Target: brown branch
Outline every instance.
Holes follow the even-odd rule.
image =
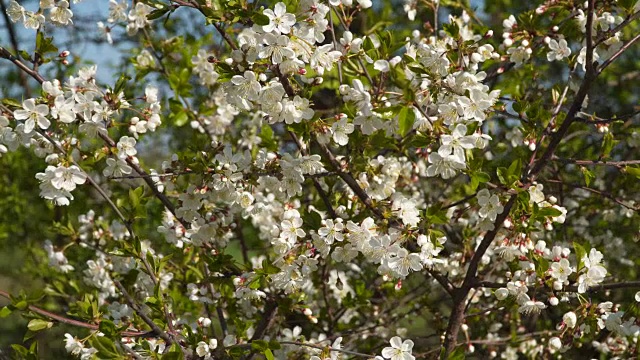
[[[640,18],[640,10],[630,15],[623,21],[615,27],[609,30],[604,32],[599,36],[597,38],[593,46],[596,46],[600,44],[616,33],[621,30],[630,23],[636,19]]]
[[[331,218],[334,219],[338,217],[332,205],[327,193],[324,190],[319,182],[316,178],[312,178],[312,181],[316,190],[321,198]],[[296,144],[300,152],[304,156],[308,156],[308,152],[296,135],[296,134],[289,130],[289,134]]]
[[[279,341],[280,344],[290,345],[294,345],[313,348],[323,350],[328,350],[331,352],[338,352],[350,355],[369,358],[373,358],[375,355],[371,355],[357,352],[343,349],[339,349],[333,348],[329,346],[323,346],[319,345],[300,342],[292,341]]]
[[[593,48],[592,29],[595,0],[589,0],[587,18],[587,36],[586,72],[582,83],[566,116],[564,121],[558,131],[553,135],[549,144],[543,154],[530,171],[527,165],[521,177],[523,181],[523,188],[528,187],[549,162],[555,151],[573,123],[592,84],[598,74],[593,67]],[[478,264],[497,234],[498,230],[508,215],[518,196],[514,194],[510,198],[503,210],[494,223],[494,229],[486,234],[477,249],[471,260],[463,283],[456,293],[454,300],[454,306],[452,310],[444,340],[442,358],[446,359],[456,346],[458,332],[464,320],[465,302],[469,293],[477,279],[476,275]]]
[[[230,47],[234,50],[238,50],[238,48],[237,46],[222,27],[218,24],[217,23],[213,23],[214,27],[217,29],[220,34]]]
[[[135,162],[134,163],[133,158],[128,157],[124,159],[130,167],[131,166],[133,170],[141,176],[145,182],[151,189],[155,197],[159,199],[164,206],[172,213],[185,228],[190,228],[190,224],[183,219],[177,216],[174,204],[172,203],[166,195],[159,191],[153,179],[154,175],[150,175]],[[117,146],[114,140],[110,138],[108,134],[101,133],[99,132],[98,134],[108,146],[112,147],[112,148]]]
[[[640,208],[634,207],[629,205],[622,200],[619,199],[607,192],[595,189],[577,184],[568,183],[562,182],[564,181],[549,179],[551,180],[545,180],[552,183],[557,183],[561,185],[573,188],[580,189],[599,195],[612,201],[630,210],[635,211],[640,211]]]
[[[595,292],[605,290],[630,289],[631,288],[640,288],[640,281],[623,281],[621,282],[605,283],[589,287],[587,290],[589,292]],[[475,287],[492,288],[490,289],[506,288],[508,284],[502,283],[486,281],[479,281],[473,286]],[[569,286],[562,290],[564,292],[578,292],[578,286]]]
[[[326,208],[331,218],[335,219],[337,215],[334,209],[328,196],[317,179],[312,178],[313,183]],[[288,96],[292,99],[295,97],[295,91],[291,85],[287,77],[283,75],[280,71],[279,67],[274,67],[273,71],[279,79],[282,84],[284,89]],[[297,137],[295,133],[289,131],[289,134],[296,144],[300,152],[304,157],[309,155],[304,145]]]
[[[466,304],[466,299],[476,280],[476,274],[478,266],[483,256],[495,238],[500,228],[507,217],[516,201],[517,195],[513,194],[509,199],[504,208],[502,213],[498,215],[494,223],[494,229],[486,233],[484,237],[470,261],[465,278],[461,287],[454,290],[454,306],[451,313],[444,340],[442,358],[447,359],[449,354],[452,352],[456,345],[459,330],[464,320]]]
[[[114,283],[123,295],[125,299],[129,305],[136,313],[152,330],[156,334],[165,341],[168,346],[171,346],[175,341],[175,339],[163,330],[156,324],[153,321],[148,315],[144,313],[140,307],[131,296],[121,283],[117,280],[113,280]],[[167,319],[167,321],[171,321],[171,319]]]
[[[36,71],[31,69],[26,65],[19,60],[16,56],[12,55],[9,51],[2,47],[0,47],[0,58],[5,58],[13,63],[24,72],[36,80],[40,83],[42,83],[46,80]]]
[[[227,336],[227,330],[228,326],[221,307],[219,305],[215,307],[218,320],[219,321],[222,333],[222,339]],[[207,288],[211,296],[213,297],[215,290],[210,280],[211,276],[212,276],[209,269],[207,264],[205,264],[204,269],[205,277],[207,281]]]
[[[595,74],[593,59],[594,44],[593,41],[593,20],[594,14],[595,0],[589,0],[588,3],[587,15],[586,28],[586,56],[585,63],[586,73],[588,77],[588,74]]]
[[[613,161],[599,160],[580,160],[574,159],[560,158],[553,156],[551,160],[560,162],[566,164],[586,165],[601,166],[608,166],[619,167],[629,165],[635,165],[640,164],[640,160]]]
[[[469,342],[473,344],[492,345],[496,345],[514,342],[523,341],[537,336],[544,335],[551,335],[557,332],[552,331],[540,331],[536,332],[518,335],[516,335],[515,340],[513,336],[500,338],[486,339],[470,340]]]
[[[27,309],[35,313],[53,320],[66,324],[74,326],[88,329],[93,330],[99,330],[99,326],[94,324],[90,324],[85,322],[68,318],[48,311],[40,308],[33,305],[28,305]],[[124,331],[119,334],[126,337],[154,337],[158,335],[153,331],[139,332],[141,331]],[[10,300],[12,299],[11,295],[7,292],[0,290],[0,296]]]
[[[602,124],[607,124],[618,121],[624,121],[636,116],[640,113],[640,111],[634,111],[634,112],[620,116],[615,116],[615,114],[613,118],[601,118],[595,115],[582,112],[576,115],[585,117],[577,117],[575,121],[582,122],[588,124],[595,124],[593,125]]]
[[[116,343],[117,344],[128,354],[134,359],[137,360],[143,360],[143,358],[137,353],[134,350],[127,346],[119,340],[117,340]]]
[[[598,67],[597,72],[599,74],[605,69],[614,61],[619,57],[639,39],[640,39],[640,34],[638,34],[624,44],[620,49]]]
[[[359,185],[350,172],[342,169],[342,165],[340,163],[335,157],[331,151],[326,145],[316,142],[324,156],[334,168],[334,170],[341,179],[345,182],[368,209],[377,217],[382,220],[388,220],[390,224],[397,226],[402,226],[399,220],[393,217],[386,217],[384,213],[380,209],[373,205],[371,198],[368,195]]]
[[[570,127],[576,119],[576,115],[581,108],[584,100],[590,88],[593,81],[597,75],[589,72],[587,72],[575,98],[568,112],[564,121],[556,133],[554,133],[549,144],[540,159],[537,160],[529,173],[523,174],[523,179],[528,177],[528,184],[530,184],[534,181],[536,177],[549,162],[564,136],[567,134]]]

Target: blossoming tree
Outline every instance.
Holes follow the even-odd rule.
[[[92,1],[42,0],[30,3],[2,0],[9,42],[0,43],[3,70],[18,77],[0,106],[0,151],[7,162],[26,152],[44,160],[27,160],[42,200],[29,206],[55,210],[47,236],[34,243],[32,276],[47,276],[41,291],[0,292],[7,301],[0,318],[16,312],[29,319],[24,342],[11,347],[16,357],[35,358],[42,341],[63,343],[70,357],[121,359],[330,359],[362,357],[376,359],[455,358],[575,357],[596,352],[625,357],[638,355],[637,292],[638,190],[640,142],[636,86],[640,7],[635,1],[550,1],[516,6],[507,0],[487,2],[479,13],[464,1],[412,0],[397,1],[345,0],[258,1],[238,0],[109,0],[109,13],[90,25],[79,15]],[[98,81],[98,67],[85,62],[78,43],[62,44],[58,27],[100,30],[101,40],[126,58],[118,71],[103,69],[111,81]],[[33,338],[63,327],[64,337]],[[16,35],[17,28],[29,35],[28,43]]]

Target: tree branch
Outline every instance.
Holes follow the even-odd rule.
[[[85,322],[68,318],[48,311],[40,308],[33,305],[28,305],[27,309],[35,313],[53,320],[66,324],[74,326],[88,329],[93,330],[99,330],[99,326],[94,324],[90,324]],[[158,334],[154,331],[148,331],[144,332],[138,331],[124,331],[119,334],[126,337],[156,337]],[[0,296],[9,300],[12,299],[11,295],[7,292],[0,290]]]
[[[171,346],[175,341],[175,339],[163,330],[156,324],[153,321],[147,314],[145,314],[139,306],[124,287],[118,280],[112,280],[116,286],[120,291],[129,305],[138,315],[152,330],[156,334],[165,341],[168,346]],[[171,319],[167,319],[167,321],[171,321]]]
[[[598,166],[609,166],[618,167],[630,165],[635,165],[640,164],[640,160],[613,161],[599,160],[580,160],[574,159],[560,158],[553,156],[551,160],[559,162],[566,164],[587,165]]]

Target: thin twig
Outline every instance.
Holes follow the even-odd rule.
[[[632,288],[640,288],[640,281],[623,281],[619,282],[606,283],[592,286],[590,286],[587,291],[590,292],[595,292],[605,290],[629,289]],[[479,287],[495,289],[508,287],[506,283],[502,283],[486,281],[479,281],[473,286]],[[575,286],[569,286],[561,290],[567,292],[577,292],[579,287]]]
[[[640,211],[640,209],[636,207],[631,206],[623,201],[619,199],[607,192],[595,189],[577,184],[566,183],[559,180],[550,179],[545,181],[553,183],[557,183],[561,185],[577,189],[581,189],[601,196],[610,200],[628,209],[634,211]]]
[[[227,336],[227,323],[223,312],[221,307],[217,304],[216,309],[217,316],[222,332],[222,340]],[[210,280],[211,278],[211,274],[207,264],[204,264],[204,271],[206,280],[207,288],[211,296],[213,297],[215,290]]]
[[[2,47],[0,47],[0,58],[4,58],[12,62],[19,68],[27,74],[38,81],[39,83],[43,83],[45,80],[38,72],[31,69],[19,60],[16,56],[12,55],[9,51]]]
[[[62,323],[74,326],[88,329],[93,330],[99,330],[99,325],[91,324],[77,320],[71,319],[48,311],[40,308],[33,305],[28,305],[27,309],[31,311],[40,315],[59,322]],[[159,334],[157,334],[153,331],[124,331],[119,334],[126,337],[154,337]],[[0,296],[10,300],[12,299],[11,295],[7,292],[0,290]]]
[[[640,164],[640,160],[613,161],[599,160],[583,160],[573,159],[559,158],[554,156],[551,160],[556,161],[567,164],[585,165],[602,166],[609,166],[618,167],[630,165],[635,165]]]
[[[12,47],[16,55],[16,57],[20,57],[19,47],[17,37],[13,23],[10,19],[8,15],[6,6],[4,0],[0,0],[0,11],[2,12],[4,20],[9,36]],[[28,79],[24,72],[18,72],[23,89],[24,87],[26,97],[31,98],[31,89],[28,83]]]
[[[164,340],[167,345],[170,346],[175,342],[175,339],[166,332],[159,327],[153,321],[148,315],[144,313],[140,307],[131,296],[121,283],[117,280],[113,280],[114,283],[123,295],[125,299],[129,305],[138,315],[153,331],[157,335]],[[168,318],[167,321],[171,321]]]
[[[132,357],[137,360],[143,360],[143,358],[137,353],[123,343],[119,340],[116,340],[116,343],[127,353]]]
[[[326,350],[324,349],[334,352],[339,352],[351,355],[369,358],[373,358],[375,355],[371,355],[357,352],[348,350],[333,348],[329,346],[323,346],[319,345],[300,342],[292,341],[280,341],[280,344],[289,345],[294,345],[315,348],[315,349]]]
[[[605,70],[609,65],[619,57],[639,39],[640,39],[640,34],[635,35],[632,39],[628,41],[615,53],[598,67],[597,72],[598,74]]]

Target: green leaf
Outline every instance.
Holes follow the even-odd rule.
[[[625,172],[636,177],[640,179],[640,168],[628,166],[625,167]]]
[[[602,144],[602,157],[609,157],[609,155],[613,148],[618,142],[619,141],[614,140],[613,134],[611,133],[606,133],[604,136]]]
[[[118,332],[115,325],[112,321],[104,319],[100,322],[99,326],[99,330],[103,333],[108,337],[112,337],[116,335],[117,335]]]
[[[255,340],[251,342],[251,347],[256,350],[262,352],[269,349],[269,345],[267,341],[263,340]]]
[[[0,310],[0,318],[3,318],[9,316],[12,312],[13,311],[6,306],[1,309]]]
[[[501,184],[506,185],[508,185],[508,172],[507,168],[502,167],[498,167],[500,168],[497,168],[497,176]]]
[[[491,180],[490,176],[486,173],[482,172],[475,172],[471,174],[471,186],[473,191],[475,191],[479,185],[481,183],[485,183]]]
[[[212,9],[206,6],[200,6],[199,9],[207,19],[207,23],[211,24],[213,23],[221,20],[221,14],[220,14],[216,12]]]
[[[97,350],[98,350],[97,357],[100,359],[115,359],[120,358],[118,351],[113,341],[107,337],[103,336],[94,336],[89,340],[91,346]]]
[[[562,212],[559,210],[553,207],[545,207],[539,209],[537,214],[541,217],[554,217],[561,216]]]
[[[321,227],[322,227],[322,217],[315,211],[308,211],[307,213],[303,215],[303,220],[304,224],[311,227],[312,228],[317,229]]]
[[[261,13],[254,13],[252,17],[253,22],[258,25],[263,26],[268,25],[270,21],[270,18],[267,16]]]
[[[45,37],[44,32],[38,32],[36,40],[36,50],[39,54],[44,55],[50,52],[58,53],[58,49],[53,43],[53,37]]]
[[[579,270],[584,266],[583,259],[587,254],[587,252],[584,247],[575,241],[574,240],[573,245],[574,251],[576,255],[576,259],[578,260],[578,270]]]
[[[624,9],[629,13],[632,13],[637,0],[618,0],[617,3],[617,5]]]
[[[464,360],[465,358],[465,351],[463,346],[459,346],[448,356],[447,360]],[[445,349],[442,349],[440,358],[443,358],[444,353]]]
[[[450,221],[449,217],[446,216],[446,211],[441,209],[441,205],[437,204],[427,209],[426,213],[426,217],[428,222],[433,225],[442,224],[448,224]]]
[[[183,360],[184,358],[182,351],[178,344],[174,343],[171,347],[168,352],[164,354],[161,358],[163,360]]]
[[[116,95],[123,91],[126,85],[128,80],[131,80],[131,77],[125,74],[121,74],[117,82],[116,83],[113,91]]]
[[[402,108],[398,114],[399,131],[400,135],[404,137],[413,127],[415,120],[415,114],[412,106],[408,106]]]
[[[189,119],[188,115],[185,111],[181,111],[173,116],[173,121],[176,126],[181,127],[187,124],[187,123]]]
[[[583,166],[580,169],[584,177],[585,183],[587,187],[589,187],[593,179],[595,179],[595,176],[593,172],[587,168]]]
[[[154,20],[159,18],[163,16],[173,8],[170,7],[166,7],[162,9],[158,9],[153,11],[147,15],[147,19],[150,20]]]
[[[22,107],[22,104],[19,102],[13,99],[7,98],[5,98],[1,100],[2,104],[9,106],[16,107]]]
[[[264,352],[264,354],[267,360],[274,360],[274,356],[271,350],[270,349],[266,349]]]
[[[536,267],[535,265],[537,275],[541,278],[544,278],[546,272],[549,268],[549,261],[543,257],[539,256],[540,257],[535,257],[535,259]]]
[[[271,263],[266,259],[265,258],[262,262],[262,269],[265,274],[276,274],[280,272],[280,268],[279,268]]]
[[[453,22],[449,23],[447,23],[443,24],[443,30],[448,34],[454,39],[458,37],[460,28],[459,27],[457,23]]]
[[[508,169],[508,175],[512,180],[515,176],[516,181],[519,178],[522,171],[522,163],[520,159],[516,159],[516,161],[512,162]]]
[[[26,358],[28,354],[28,350],[24,347],[18,344],[12,344],[11,347],[15,353],[19,355],[19,358]]]
[[[27,328],[32,331],[35,332],[48,328],[50,328],[53,326],[53,322],[45,320],[39,319],[33,319],[28,323]]]
[[[270,125],[264,124],[261,129],[260,137],[261,141],[260,145],[273,152],[277,152],[278,148],[278,144],[274,139],[274,135],[273,130]]]

